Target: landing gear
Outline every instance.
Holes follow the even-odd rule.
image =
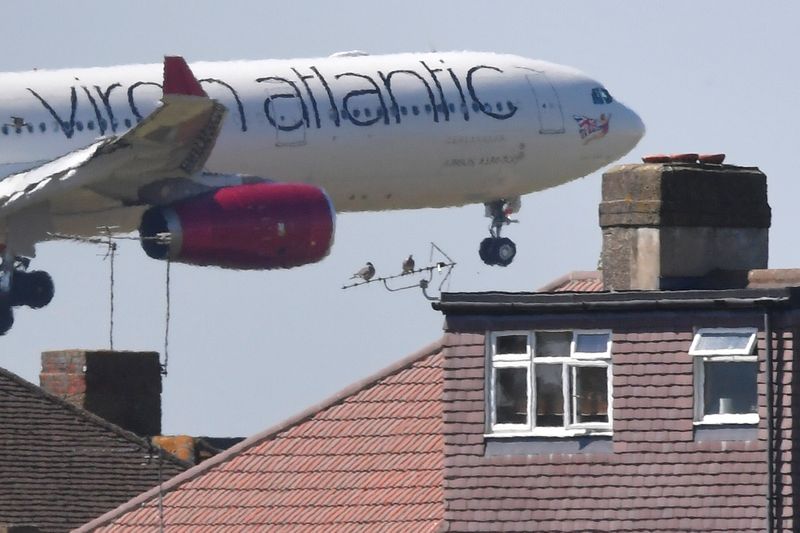
[[[52,279],[48,273],[43,271],[37,271],[29,272],[22,270],[17,270],[14,275],[10,298],[12,306],[18,306],[25,305],[34,309],[38,309],[43,307],[50,303],[54,295],[54,285]]]
[[[13,256],[6,248],[0,267],[0,335],[3,335],[10,330],[14,322],[13,307],[24,305],[36,309],[46,306],[52,299],[54,295],[54,284],[49,274],[43,271],[27,271],[30,262],[29,258]]]
[[[491,266],[508,266],[513,260],[516,254],[516,244],[511,240],[501,236],[502,227],[518,221],[509,219],[509,215],[519,210],[519,198],[510,200],[499,200],[486,203],[486,216],[492,219],[490,230],[490,236],[481,242],[479,250],[479,256],[484,263]]]
[[[0,302],[0,336],[5,335],[11,328],[14,322],[14,318],[12,309],[10,305]]]

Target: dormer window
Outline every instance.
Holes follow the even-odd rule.
[[[759,419],[757,386],[758,360],[755,350],[756,342],[756,330],[751,328],[731,329],[715,329],[708,328],[697,330],[688,353],[694,357],[695,422],[701,424],[757,424]]]
[[[611,332],[604,330],[567,330],[563,331],[529,331],[497,332],[490,335],[491,370],[487,384],[489,413],[487,417],[490,433],[495,434],[525,434],[548,436],[567,436],[592,432],[607,432],[611,430]]]

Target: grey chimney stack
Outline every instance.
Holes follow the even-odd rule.
[[[768,235],[771,213],[767,200],[766,175],[757,168],[692,162],[670,162],[620,165],[609,170],[603,176],[599,217],[603,235],[602,261],[605,290],[717,288],[736,288],[746,286],[748,270],[768,268]]]

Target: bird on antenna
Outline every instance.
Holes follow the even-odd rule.
[[[408,274],[413,272],[415,268],[415,262],[411,254],[402,262],[402,274]]]
[[[369,281],[375,274],[375,267],[371,262],[367,262],[365,266],[352,275],[350,279],[360,278],[365,281]]]

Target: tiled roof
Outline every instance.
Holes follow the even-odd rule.
[[[159,457],[147,441],[61,399],[9,372],[0,368],[0,523],[38,526],[42,531],[53,532],[67,531],[117,506],[133,496],[158,484],[159,476]],[[167,454],[160,462],[162,479],[167,479],[187,469],[188,465]]]
[[[539,292],[599,292],[604,291],[602,275],[601,271],[573,271],[550,282],[536,291]]]
[[[442,359],[438,342],[277,427],[254,436],[162,485],[161,494],[163,523],[167,530],[218,531],[402,531],[437,531],[443,515]],[[157,530],[159,525],[158,490],[152,490],[83,527],[78,531],[112,531]]]

